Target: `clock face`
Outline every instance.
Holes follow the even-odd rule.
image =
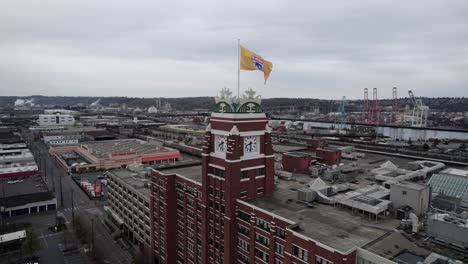
[[[226,136],[218,135],[217,135],[215,139],[216,139],[215,146],[215,150],[218,152],[226,152],[227,146],[227,140]]]
[[[257,153],[259,152],[259,148],[258,147],[259,143],[258,136],[247,136],[245,137],[244,138],[244,153]]]

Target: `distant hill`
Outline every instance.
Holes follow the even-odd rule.
[[[194,97],[174,98],[144,98],[122,97],[82,97],[60,96],[45,96],[35,95],[26,97],[12,96],[0,96],[0,107],[12,107],[17,99],[33,99],[34,104],[60,107],[67,108],[75,106],[87,106],[99,99],[102,106],[108,106],[112,104],[121,104],[125,103],[130,107],[134,107],[147,108],[153,105],[156,106],[159,99],[163,102],[167,102],[171,104],[172,108],[176,110],[196,110],[203,109],[210,110],[214,108],[214,97]],[[332,111],[336,111],[340,103],[340,100],[328,100],[304,98],[271,98],[263,100],[262,105],[265,109],[269,111],[282,108],[282,110],[293,107],[302,110],[312,110],[319,107],[321,113],[326,113]],[[423,102],[431,108],[429,109],[450,112],[468,112],[468,98],[460,98],[442,97],[440,98],[422,98]],[[364,104],[362,100],[352,100],[347,101],[346,108],[349,112],[362,110]],[[399,98],[399,107],[403,109],[406,105],[413,106],[409,98]],[[379,105],[383,107],[390,107],[392,104],[392,100],[387,99],[385,100],[379,100]]]

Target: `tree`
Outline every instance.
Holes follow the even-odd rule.
[[[62,233],[62,241],[65,249],[67,249],[71,246],[73,246],[74,242],[73,236],[70,230],[64,230]]]
[[[21,246],[23,256],[27,258],[31,258],[33,257],[35,252],[41,248],[40,242],[39,239],[33,229],[31,228],[32,229],[27,229],[26,233],[26,237]]]
[[[89,229],[88,225],[84,222],[83,218],[79,215],[77,215],[74,220],[73,225],[74,230],[77,236],[83,243],[87,242],[88,235],[89,231]]]

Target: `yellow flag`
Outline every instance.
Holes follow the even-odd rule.
[[[271,62],[263,59],[260,55],[254,53],[246,48],[242,46],[240,46],[240,69],[247,70],[259,70],[264,72],[264,76],[265,84],[272,70],[273,66]]]

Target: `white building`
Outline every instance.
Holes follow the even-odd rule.
[[[75,124],[75,119],[72,115],[52,114],[42,114],[44,115],[39,115],[39,117],[38,122],[39,126],[70,126]]]
[[[70,135],[64,134],[50,134],[48,135],[44,135],[43,138],[44,143],[53,146],[61,145],[78,144],[80,139],[82,138],[81,134],[68,134]]]

